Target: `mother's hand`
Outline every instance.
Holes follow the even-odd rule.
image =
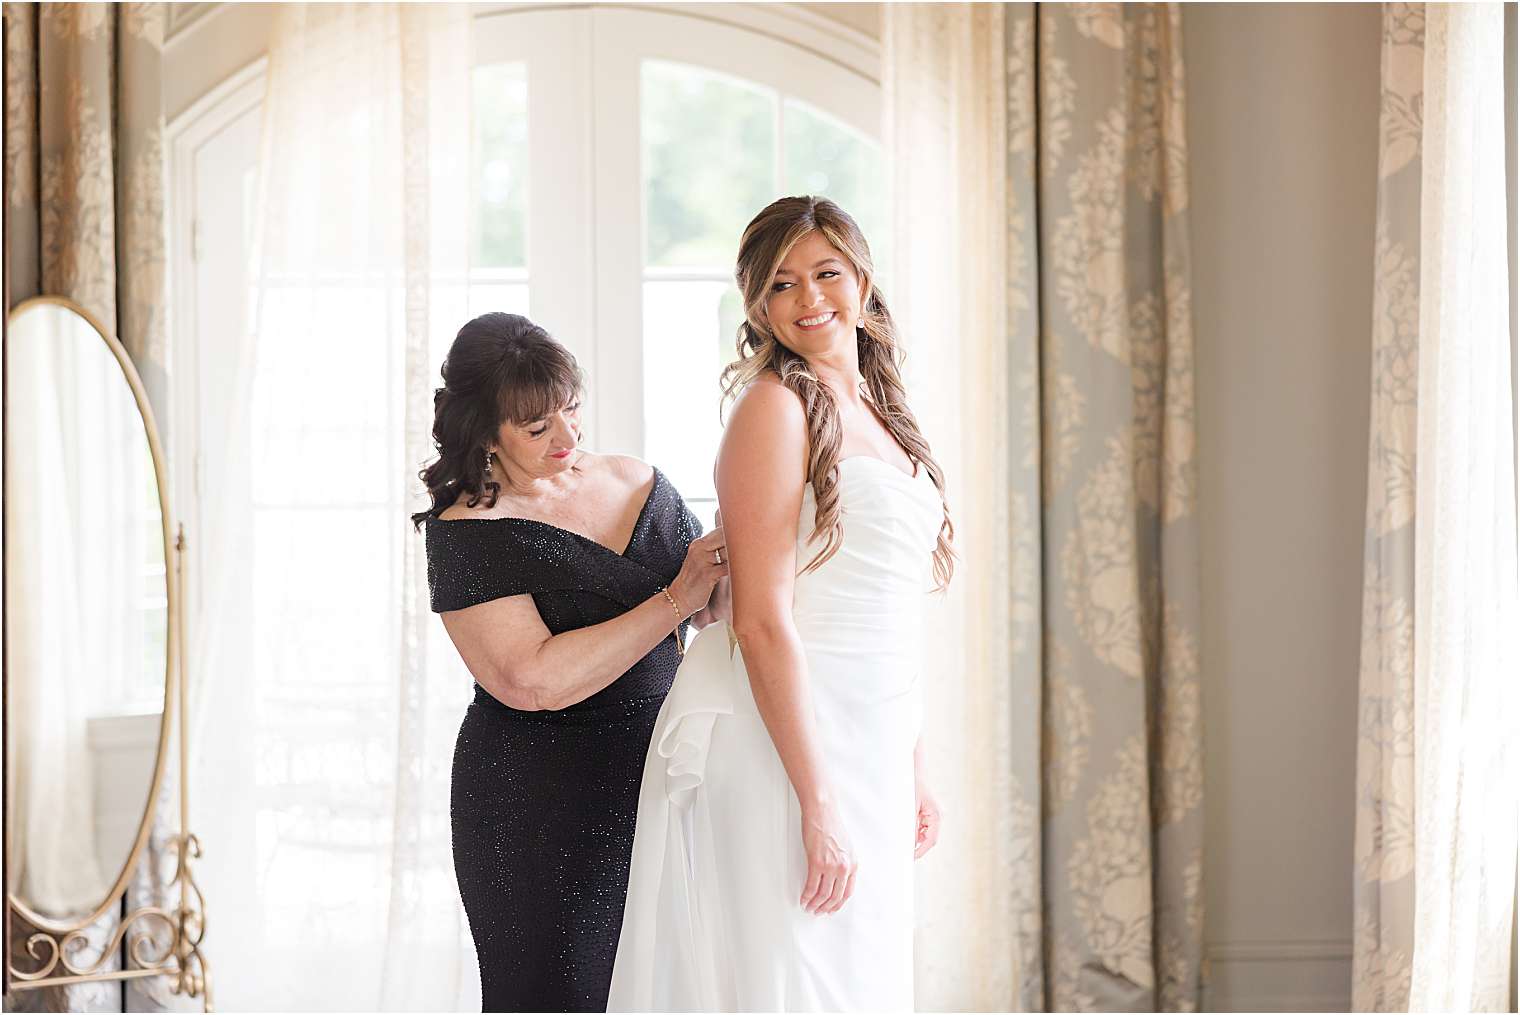
[[[801,823],[804,850],[808,865],[807,877],[801,896],[801,904],[806,911],[820,915],[836,912],[853,893],[858,865],[842,820],[831,804],[803,810]]]
[[[705,607],[716,583],[728,575],[728,563],[722,552],[726,546],[721,526],[690,542],[682,568],[670,587],[683,612],[683,620]]]
[[[732,606],[732,590],[730,578],[724,577],[716,582],[707,606],[710,621],[714,622],[719,621],[731,623],[733,619]],[[715,509],[714,523],[716,531],[723,527],[721,509]]]

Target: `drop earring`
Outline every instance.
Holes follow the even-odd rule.
[[[492,470],[492,454],[488,449],[485,453],[485,458],[484,473],[487,479],[491,478]]]

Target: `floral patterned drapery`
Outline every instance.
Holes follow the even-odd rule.
[[[166,16],[163,3],[6,3],[5,156],[7,165],[6,228],[9,306],[36,294],[66,295],[115,329],[143,379],[161,426],[166,422],[167,329],[166,250],[161,68]]]

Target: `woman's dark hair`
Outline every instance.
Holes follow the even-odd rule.
[[[461,492],[469,494],[468,507],[495,505],[501,484],[485,479],[486,452],[505,422],[522,425],[544,418],[577,400],[585,379],[572,354],[540,327],[520,314],[487,313],[466,323],[459,331],[442,364],[443,387],[435,389],[433,437],[438,459],[419,472],[433,502],[430,509],[411,515],[415,527],[454,504]]]

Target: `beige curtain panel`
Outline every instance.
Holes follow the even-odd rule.
[[[1181,17],[1177,5],[893,5],[886,10],[886,76],[893,147],[898,263],[896,295],[913,342],[908,354],[937,448],[951,448],[962,561],[959,584],[939,619],[929,733],[953,831],[936,865],[926,866],[920,912],[918,1005],[922,1008],[1195,1011],[1202,992],[1202,790],[1194,377]]]
[[[63,295],[79,303],[118,334],[143,379],[162,429],[166,425],[167,305],[161,69],[166,15],[163,3],[6,3],[5,141],[8,278],[8,307],[37,294]]]

